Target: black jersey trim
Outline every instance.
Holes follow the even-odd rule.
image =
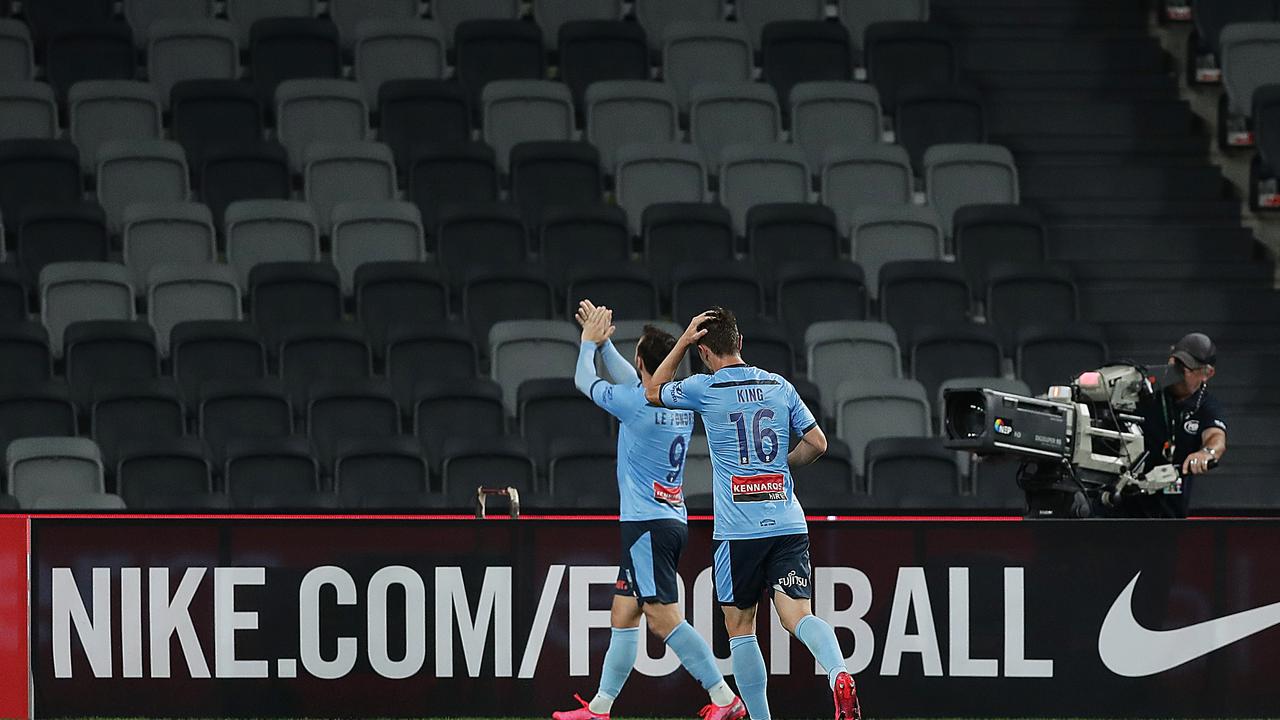
[[[715,383],[709,386],[711,388],[719,388],[736,387],[758,385],[781,385],[780,381],[769,379],[754,379],[752,380],[730,381]]]

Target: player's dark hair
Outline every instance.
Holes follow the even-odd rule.
[[[655,373],[662,362],[676,345],[676,340],[672,335],[653,325],[645,325],[640,339],[637,346],[637,352],[646,370],[651,374]]]
[[[735,316],[731,310],[718,306],[711,308],[713,316],[700,324],[699,328],[708,331],[699,339],[699,344],[704,346],[716,356],[723,357],[734,355],[739,352],[740,336]]]

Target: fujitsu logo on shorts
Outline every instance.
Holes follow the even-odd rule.
[[[734,503],[749,502],[783,502],[787,501],[784,475],[779,474],[766,474],[746,477],[736,476],[731,476],[731,489]]]
[[[803,588],[809,586],[809,579],[803,576],[798,575],[793,569],[784,577],[777,580],[775,586],[784,588],[795,587],[799,587]]]

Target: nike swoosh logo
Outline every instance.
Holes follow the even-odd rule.
[[[1116,599],[1103,622],[1098,641],[1098,652],[1105,666],[1118,675],[1129,677],[1145,677],[1172,669],[1274,626],[1280,624],[1280,602],[1275,603],[1173,630],[1158,631],[1145,628],[1133,617],[1132,596],[1141,573],[1137,573]]]

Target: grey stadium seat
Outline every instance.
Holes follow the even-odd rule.
[[[46,83],[21,80],[0,80],[0,140],[33,138],[38,139],[56,139],[58,132],[58,115],[56,102],[52,88]]]
[[[571,377],[577,359],[580,334],[572,323],[565,321],[516,320],[496,323],[489,332],[489,340],[491,363],[491,377],[502,387],[504,404],[509,416],[515,417],[517,409],[517,392],[523,382],[530,379]]]
[[[134,141],[115,140],[104,144],[100,149],[97,160],[98,176],[97,198],[107,215],[108,227],[112,232],[119,232],[122,227],[124,210],[129,205],[140,202],[185,202],[190,198],[189,172],[182,147],[175,142],[162,140]]]
[[[673,23],[663,34],[663,80],[674,88],[681,109],[688,111],[694,89],[700,85],[711,83],[743,83],[751,81],[754,72],[753,55],[747,30],[739,24],[724,22],[681,22]]]
[[[720,162],[723,150],[729,146],[741,144],[766,144],[778,142],[782,128],[781,114],[776,93],[771,86],[755,83],[709,83],[695,86],[690,99],[690,139],[702,152],[707,163],[714,167]]]
[[[838,0],[838,15],[841,22],[850,32],[854,47],[860,54],[864,44],[864,39],[866,28],[875,23],[884,22],[913,21],[925,21],[929,19],[929,0]]]
[[[505,20],[519,18],[521,11],[520,0],[434,0],[431,4],[431,17],[442,26],[446,36],[452,42],[457,27],[460,23],[471,20],[486,20],[490,19]]]
[[[226,259],[236,272],[237,282],[242,290],[247,290],[250,271],[257,265],[269,262],[315,262],[321,259],[318,223],[311,206],[304,202],[281,200],[241,200],[229,205],[225,215]]]
[[[803,151],[791,144],[734,145],[724,148],[720,157],[720,202],[731,211],[736,234],[745,237],[747,213],[755,205],[766,203],[806,203],[809,199],[809,171],[805,161]]]
[[[51,264],[42,269],[39,280],[41,320],[49,333],[50,345],[55,357],[61,357],[64,331],[71,323],[84,320],[134,320],[136,316],[133,299],[134,293],[129,272],[124,266],[106,262],[68,262]]]
[[[311,496],[320,489],[318,464],[306,440],[297,436],[265,439],[238,439],[227,442],[225,469],[223,473],[225,488],[236,507],[288,507],[291,502],[302,503],[302,498]]]
[[[876,378],[900,378],[902,374],[900,350],[895,332],[887,324],[868,321],[825,321],[812,324],[805,330],[805,342],[809,380],[818,386],[823,403],[822,412],[829,417],[834,417],[839,386],[845,381],[861,377],[869,380]]]
[[[333,206],[341,202],[358,202],[395,200],[397,192],[395,167],[390,149],[381,143],[367,143],[329,144],[314,144],[307,149],[304,176],[305,198],[312,206],[323,233],[327,233]]]
[[[960,496],[961,474],[955,453],[944,448],[939,440],[927,438],[901,437],[884,437],[870,442],[866,449],[866,483],[875,505],[884,507],[921,510],[944,509],[963,506]]]
[[[43,495],[32,502],[29,509],[38,510],[53,510],[91,512],[95,513],[128,510],[125,502],[120,496],[113,493],[81,493],[77,492],[68,494],[51,494]]]
[[[673,25],[682,22],[709,22],[723,19],[724,9],[722,0],[637,0],[634,4],[635,16],[646,32],[652,50],[662,50],[668,29]]]
[[[353,294],[356,271],[365,263],[379,261],[423,261],[425,257],[421,216],[416,206],[411,203],[390,201],[379,203],[340,203],[334,207],[332,215],[332,261],[339,271],[345,294]]]
[[[950,236],[954,213],[960,207],[976,204],[1019,204],[1018,172],[1011,153],[999,145],[952,145],[939,145],[928,148],[924,155],[924,171],[929,203],[936,209],[946,231]]]
[[[171,330],[180,323],[195,320],[240,320],[242,316],[239,291],[233,270],[225,265],[207,264],[203,265],[159,265],[152,268],[148,280],[149,321],[156,332],[158,346],[166,353],[170,347],[169,338]]]
[[[217,253],[213,220],[208,208],[199,203],[135,203],[124,210],[122,239],[123,263],[133,272],[135,289],[140,295],[144,293],[151,268],[161,263],[184,264],[199,264],[215,262]]]
[[[760,49],[762,35],[766,25],[773,22],[798,20],[821,21],[826,17],[826,0],[737,0],[736,6],[737,20],[747,28],[754,47]]]
[[[34,507],[36,501],[45,495],[81,495],[105,492],[104,474],[101,455],[96,444],[87,438],[43,437],[15,439],[6,449],[6,465],[10,492],[24,508]]]
[[[1240,23],[1226,26],[1221,32],[1221,62],[1223,83],[1231,113],[1246,116],[1251,115],[1253,93],[1259,86],[1277,81],[1275,69],[1280,62],[1280,23]]]
[[[1046,392],[1048,387],[1067,383],[1082,372],[1100,367],[1110,355],[1104,334],[1099,327],[1078,323],[1067,327],[1055,326],[1031,326],[1019,328],[1016,337],[1015,364],[1018,376],[1037,394]]]
[[[235,27],[228,22],[217,20],[187,20],[165,19],[153,24],[149,33],[147,56],[148,80],[156,89],[164,105],[168,108],[172,88],[180,82],[205,79],[236,80],[240,73],[240,45]]]
[[[790,92],[790,107],[792,140],[805,150],[811,169],[816,171],[822,167],[827,151],[837,146],[880,143],[882,138],[882,112],[878,93],[873,86],[865,83],[833,81],[815,81],[796,84]]]
[[[943,230],[935,212],[931,208],[905,204],[894,206],[869,205],[855,209],[849,217],[849,232],[853,259],[862,265],[872,297],[877,297],[879,288],[879,271],[886,263],[901,260],[942,260],[944,248]]]
[[[447,41],[443,30],[439,24],[430,20],[387,19],[379,18],[361,21],[356,28],[354,56],[354,76],[363,88],[367,104],[372,107],[377,104],[380,89],[386,81],[410,79],[441,79],[447,74],[446,53]]]
[[[251,29],[258,20],[273,18],[310,18],[315,16],[318,4],[317,0],[226,0],[226,17],[238,28],[240,45],[245,48],[249,45]]]
[[[104,144],[113,140],[132,141],[161,140],[164,136],[161,99],[153,86],[147,83],[125,80],[95,80],[78,82],[70,88],[67,101],[70,126],[70,138],[80,150],[82,171],[90,174],[95,170],[98,151]]]
[[[573,139],[574,127],[574,110],[569,90],[563,83],[539,80],[499,80],[488,83],[481,92],[483,108],[483,140],[493,148],[496,154],[499,168],[505,173],[508,168],[511,149],[520,143],[543,140],[554,141],[568,141]]]
[[[560,27],[568,22],[590,20],[618,20],[622,17],[623,5],[622,0],[533,0],[533,17],[544,33],[544,45],[549,48],[557,47]]]
[[[156,22],[166,20],[193,20],[210,19],[214,17],[216,10],[215,0],[125,0],[122,4],[124,17],[132,29],[135,42],[139,48],[145,47],[148,41],[150,30]]]
[[[365,141],[369,135],[369,114],[360,85],[352,81],[329,79],[297,79],[282,81],[276,90],[275,106],[278,140],[287,150],[294,173],[303,169],[307,148],[316,143],[340,144]]]
[[[36,67],[34,56],[34,45],[30,32],[25,23],[17,19],[0,18],[0,79],[28,81],[34,79]]]
[[[681,140],[678,105],[673,89],[665,83],[633,80],[614,80],[594,83],[587,88],[585,100],[586,139],[600,151],[602,166],[609,175],[613,173],[619,148],[627,144],[642,143],[675,143]]]
[[[419,0],[330,0],[328,9],[330,18],[337,27],[344,49],[350,49],[356,45],[361,23],[384,21],[408,25],[419,17]]]
[[[866,380],[855,379],[843,382],[837,390],[835,405],[838,437],[849,445],[855,468],[863,468],[867,443],[878,438],[891,437],[929,437],[931,427],[930,407],[923,387],[915,380],[889,379]]]
[[[706,166],[698,149],[688,144],[664,144],[660,145],[632,144],[618,148],[615,176],[615,187],[618,204],[626,211],[633,235],[640,235],[642,215],[648,207],[662,203],[702,203],[709,199]]]
[[[826,151],[821,168],[821,196],[823,204],[832,207],[841,223],[849,223],[855,210],[860,207],[874,205],[902,205],[911,203],[913,196],[913,180],[908,154],[900,146],[885,144],[865,144],[852,146],[834,146]]]
[[[909,335],[911,376],[923,385],[928,397],[936,398],[943,381],[952,377],[992,377],[1001,375],[1003,354],[996,333],[987,326],[974,324],[933,327],[923,326],[914,329]]]

